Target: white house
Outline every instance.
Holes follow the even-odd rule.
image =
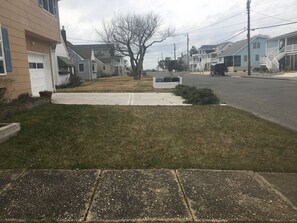
[[[61,31],[61,43],[57,45],[56,49],[57,63],[57,69],[55,81],[55,85],[58,86],[68,84],[70,79],[70,75],[74,73],[73,68],[74,66],[71,60],[68,48],[67,47],[65,40],[66,38],[66,33],[64,27],[63,27]]]
[[[271,71],[275,72],[282,71],[297,71],[297,31],[294,32],[285,34],[268,39],[267,44],[266,55],[263,57],[261,57],[261,65],[266,67]]]

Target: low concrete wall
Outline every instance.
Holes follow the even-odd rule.
[[[12,137],[16,135],[20,130],[20,124],[18,123],[13,123],[9,124],[5,123],[0,123],[0,143],[6,142],[8,140]]]
[[[178,82],[156,82],[156,81],[158,77],[153,77],[153,84],[154,88],[159,89],[171,89],[176,87],[177,85],[182,84],[182,77],[179,77],[180,81]]]

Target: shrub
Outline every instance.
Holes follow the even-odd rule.
[[[55,86],[59,89],[67,88],[71,88],[80,86],[82,82],[81,83],[81,78],[76,75],[70,75],[69,82],[68,84],[64,84],[57,86]]]
[[[179,85],[175,88],[175,92],[174,90],[175,95],[183,97],[185,99],[185,103],[189,104],[198,105],[217,104],[221,101],[218,98],[211,89],[206,88],[200,89],[194,88],[196,87],[191,87],[183,85]]]

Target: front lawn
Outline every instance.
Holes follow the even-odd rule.
[[[210,106],[170,107],[86,106],[72,106],[48,104],[22,114],[17,115],[9,122],[21,122],[21,131],[19,135],[8,142],[0,145],[0,169],[21,168],[61,168],[71,169],[80,168],[124,169],[131,168],[196,168],[219,169],[241,169],[259,171],[297,172],[297,133],[288,130],[239,110],[230,107]]]
[[[141,80],[133,80],[133,77],[127,76],[116,76],[112,77],[108,77],[102,78],[97,79],[92,82],[86,82],[82,84],[82,85],[78,87],[70,88],[58,89],[58,92],[152,92],[156,90],[153,87],[153,79],[150,77],[142,77]]]

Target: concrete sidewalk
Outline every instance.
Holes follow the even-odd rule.
[[[190,221],[194,222],[260,220],[278,221],[297,220],[297,174],[257,173],[246,171],[185,170],[160,170],[70,170],[0,170],[0,221],[52,220],[63,221],[150,221]]]
[[[52,102],[56,104],[65,104],[88,105],[122,105],[126,106],[130,105],[143,106],[183,106],[187,105],[183,103],[184,100],[180,97],[178,97],[171,93],[55,93],[52,98]]]

